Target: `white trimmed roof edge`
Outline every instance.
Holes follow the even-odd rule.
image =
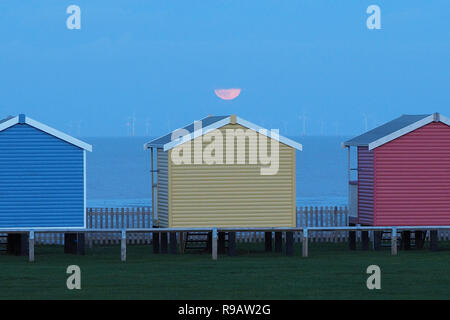
[[[24,123],[51,135],[85,150],[92,152],[92,146],[84,142],[57,130],[37,121],[25,116],[25,121]],[[5,130],[19,123],[19,116],[17,116],[0,123],[0,131]]]
[[[222,127],[230,123],[232,117],[230,116],[198,130],[192,132],[178,139],[172,141],[160,146],[165,152],[183,143],[190,141],[211,131]],[[271,131],[259,126],[244,119],[236,116],[236,123],[253,130],[261,134],[301,151],[303,150],[303,146],[299,143],[278,134],[271,135]],[[147,149],[151,147],[148,143],[144,144],[144,149]]]
[[[450,126],[450,119],[438,113],[434,113],[421,120],[420,120],[405,127],[383,137],[376,140],[368,144],[368,149],[371,150],[398,138],[404,135],[433,122],[441,122],[446,124]]]

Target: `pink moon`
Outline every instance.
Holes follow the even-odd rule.
[[[233,88],[231,89],[215,89],[214,91],[216,95],[220,98],[224,100],[232,100],[239,96],[241,92],[241,89],[239,88]]]

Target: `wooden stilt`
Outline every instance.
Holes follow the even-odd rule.
[[[225,254],[226,250],[225,232],[218,232],[218,254]]]
[[[179,236],[180,248],[180,253],[183,254],[184,254],[184,248],[185,244],[184,241],[185,241],[184,237],[185,233],[183,232],[179,232]]]
[[[176,254],[177,252],[177,241],[176,232],[170,232],[170,254]]]
[[[206,251],[209,253],[212,253],[212,232],[208,232],[207,241]]]
[[[280,232],[275,232],[275,252],[280,253],[282,252],[282,233]]]
[[[369,250],[369,232],[367,231],[362,231],[361,234],[362,250]]]
[[[167,254],[168,252],[168,236],[167,232],[162,232],[160,233],[161,245],[161,253],[163,254]]]
[[[265,252],[272,252],[272,232],[265,232]]]
[[[72,254],[76,253],[76,234],[72,233],[66,233],[68,232],[64,233],[64,253],[67,254]]]
[[[416,249],[423,249],[424,247],[426,232],[427,231],[423,231],[417,230],[419,231],[415,231],[415,245]]]
[[[401,246],[403,250],[410,250],[411,246],[411,232],[406,230],[402,232],[402,235],[401,240],[402,246]]]
[[[374,231],[373,235],[374,249],[376,251],[380,250],[381,249],[382,231]]]
[[[235,256],[236,254],[236,232],[229,232],[228,235],[228,255],[231,256]]]
[[[152,235],[152,242],[153,252],[154,254],[158,254],[160,251],[160,233],[158,232],[153,232]]]
[[[438,249],[438,231],[436,230],[430,230],[430,250],[433,251],[437,251]]]
[[[29,243],[29,237],[28,233],[10,233],[8,234],[7,235],[7,254],[13,255],[24,256],[28,255],[29,251],[28,247]]]
[[[286,240],[286,255],[289,256],[293,256],[294,254],[294,243],[293,232],[286,232],[286,236],[285,234]]]
[[[356,250],[356,231],[349,231],[349,249],[352,250]]]

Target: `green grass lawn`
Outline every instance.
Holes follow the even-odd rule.
[[[302,259],[300,245],[296,245],[296,256],[288,257],[273,253],[269,254],[262,252],[264,244],[238,244],[239,255],[235,257],[222,256],[216,261],[212,261],[210,254],[152,255],[150,246],[128,246],[127,263],[120,262],[120,246],[95,247],[88,250],[86,256],[65,255],[61,246],[36,246],[36,262],[29,263],[26,257],[0,255],[0,299],[448,299],[450,295],[450,243],[440,243],[442,249],[436,253],[425,250],[399,251],[399,256],[391,256],[389,248],[378,251],[348,251],[346,244],[312,243],[310,247],[310,256]],[[66,267],[72,264],[80,265],[82,275],[82,290],[68,290],[66,286]],[[373,263],[381,267],[381,290],[367,290],[366,285],[366,268]]]

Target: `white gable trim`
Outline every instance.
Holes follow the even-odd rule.
[[[270,135],[270,131],[264,128],[250,122],[239,117],[236,117],[236,122],[241,125],[257,132],[268,137],[285,144],[298,150],[301,151],[303,150],[302,144],[296,142],[290,139],[280,135],[271,137],[273,136]]]
[[[28,117],[25,118],[25,123],[36,128],[56,137],[81,148],[88,151],[92,152],[92,146],[84,142],[59,131],[39,122],[32,119]]]
[[[440,122],[444,122],[443,123],[448,125],[449,127],[450,125],[450,119],[442,115],[439,115],[440,119]]]
[[[92,151],[92,146],[84,142],[43,124],[28,117],[25,117],[25,123],[35,128],[45,132],[49,134],[67,142],[81,148],[85,150]],[[19,123],[19,116],[17,116],[0,124],[0,132],[10,127]]]
[[[429,116],[407,126],[388,135],[370,143],[369,142],[368,149],[371,150],[389,142],[402,136],[417,129],[426,125],[432,122],[433,122],[435,116],[433,114]],[[444,118],[446,117],[440,116],[440,118]],[[439,120],[443,122],[445,121]]]
[[[163,145],[164,152],[165,151],[169,150],[183,143],[190,141],[195,138],[203,135],[213,130],[218,129],[230,123],[231,117],[227,117],[214,123],[210,125],[195,131],[191,133]],[[271,136],[271,132],[264,128],[243,119],[236,116],[236,123],[253,130],[268,137],[301,151],[303,150],[302,144],[296,142],[290,139],[280,135],[275,136]],[[147,148],[148,144],[145,145]]]
[[[19,123],[19,118],[20,117],[16,116],[0,124],[0,131],[2,131],[18,123]]]
[[[203,135],[209,132],[224,126],[230,123],[230,117],[227,117],[201,129],[194,131],[191,133],[177,139],[163,145],[164,151],[165,151],[169,150],[181,144],[192,140],[193,139]]]

